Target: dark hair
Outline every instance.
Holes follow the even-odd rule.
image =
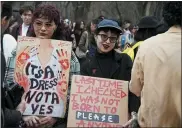
[[[54,21],[57,26],[60,22],[60,14],[57,8],[54,6],[46,4],[42,4],[38,6],[34,12],[33,15],[32,21],[34,22],[35,19],[43,17],[48,18],[48,19],[50,22]]]
[[[124,20],[124,24],[131,23],[129,24],[133,23],[128,19],[125,19],[127,20]]]
[[[33,14],[33,7],[28,5],[25,5],[21,6],[19,12],[21,16],[24,12],[31,11]]]
[[[101,31],[102,31],[106,32],[111,31],[111,32],[116,34],[119,40],[120,31],[118,31],[118,30],[114,28],[106,27],[107,28],[102,28],[96,29],[95,33],[96,35]],[[115,45],[114,49],[116,48],[120,48],[118,46],[118,40]],[[95,40],[95,39],[94,38],[94,40]],[[96,41],[95,42],[96,44]]]
[[[134,25],[132,24],[130,24],[129,29],[128,27],[129,31],[132,31],[134,29]]]
[[[101,21],[103,20],[100,19],[94,19],[89,22],[88,23],[86,26],[86,30],[90,33],[91,33],[91,28],[90,30],[91,23],[96,25],[97,27],[97,24]]]
[[[90,22],[93,24],[97,24],[96,25],[101,21],[103,20],[101,19],[94,19]]]
[[[160,24],[156,29],[156,33],[159,34],[166,32],[169,28],[169,26],[167,25],[168,24],[163,21],[162,20]]]
[[[104,15],[100,15],[100,17],[99,15],[97,19],[102,19],[106,17]]]
[[[143,41],[151,37],[156,35],[157,34],[156,29],[157,28],[142,28],[137,31],[135,36],[134,37],[134,38],[136,42],[141,41]]]
[[[86,32],[87,30],[90,34],[91,32],[91,28],[90,30],[91,22],[88,22],[86,25]]]
[[[174,25],[179,25],[181,26],[182,8],[181,10],[182,4],[182,2],[180,1],[176,2],[171,1],[164,3],[163,12],[163,16],[165,21],[168,25],[170,27]]]
[[[76,22],[75,27],[74,29],[77,30],[81,30],[80,25],[81,25],[81,21],[76,21],[75,24]]]
[[[12,7],[8,4],[7,3],[3,3],[2,5],[1,18],[5,17],[6,15],[6,19],[7,21],[10,17],[11,19],[12,13]]]
[[[52,39],[62,40],[64,39],[63,35],[63,31],[62,30],[63,24],[60,23],[60,14],[57,8],[51,5],[46,4],[42,4],[38,6],[34,12],[33,15],[32,21],[33,21],[34,23],[35,19],[43,17],[48,18],[48,19],[50,22],[54,21],[57,26],[57,28],[54,33],[52,37]],[[31,36],[35,37],[35,34],[33,29]]]
[[[120,32],[120,31],[115,28],[105,27],[104,28],[100,28],[96,29],[95,33],[96,35],[101,31],[108,32],[109,30],[113,33],[115,33],[119,38]]]

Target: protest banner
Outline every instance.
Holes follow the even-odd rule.
[[[22,115],[36,115],[43,116],[60,117],[64,117],[66,108],[68,83],[69,77],[70,63],[72,46],[71,42],[63,41],[60,40],[42,39],[30,37],[26,37],[18,36],[18,44],[16,58],[16,64],[14,76],[16,82],[22,86],[23,86],[26,96],[25,94],[26,107],[25,111]]]
[[[70,99],[68,118],[68,121],[67,126],[70,127],[122,127],[122,124],[126,123],[128,120],[128,82],[126,81],[118,80],[93,77],[88,76],[74,75],[72,81]]]

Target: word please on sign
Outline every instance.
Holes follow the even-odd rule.
[[[93,77],[88,76],[74,75],[72,81],[70,99],[69,110],[68,119],[69,117],[68,123],[68,127],[120,127],[127,121],[128,117],[128,82],[126,81],[117,80],[101,78]]]

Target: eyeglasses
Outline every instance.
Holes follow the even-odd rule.
[[[109,37],[111,43],[116,43],[118,38],[119,37],[112,36],[110,37],[105,34],[97,34],[101,36],[102,41],[107,41]]]
[[[47,29],[53,28],[51,27],[55,24],[51,23],[44,23],[39,21],[35,21],[34,24],[36,28],[41,29],[44,24],[44,27]]]

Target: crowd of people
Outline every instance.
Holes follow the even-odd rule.
[[[155,16],[148,16],[142,17],[135,25],[128,21],[127,21],[122,24],[118,20],[110,19],[104,16],[100,16],[94,19],[87,24],[83,21],[76,21],[74,22],[68,19],[61,19],[60,13],[58,9],[52,5],[46,4],[41,4],[34,10],[32,6],[24,5],[20,8],[19,12],[23,22],[19,22],[16,17],[12,18],[12,7],[6,3],[1,4],[1,93],[1,127],[4,128],[35,128],[50,127],[57,128],[66,127],[68,118],[69,97],[71,85],[72,75],[80,74],[81,75],[105,78],[129,81],[128,110],[129,116],[129,120],[133,111],[138,113],[138,127],[181,127],[181,12],[182,2],[165,2],[163,9],[163,20],[159,21]],[[23,36],[34,37],[42,39],[47,39],[64,40],[72,42],[72,49],[70,67],[69,87],[67,99],[67,105],[65,118],[30,116],[22,115],[25,110],[25,90],[15,82],[14,75],[16,51],[18,36]]]

